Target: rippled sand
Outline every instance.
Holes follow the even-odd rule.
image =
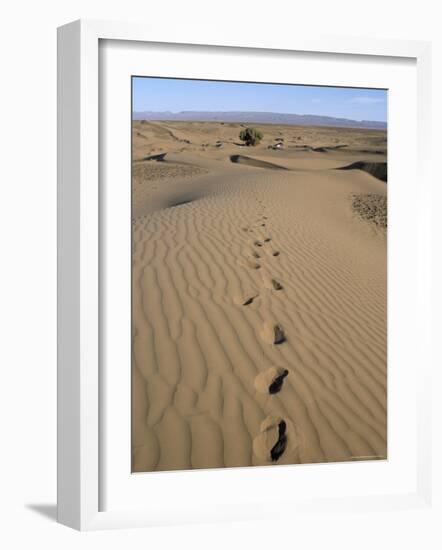
[[[134,123],[133,232],[133,471],[143,471],[301,463],[386,458],[387,316],[386,288],[387,262],[385,229],[355,214],[351,204],[353,195],[387,196],[387,184],[361,169],[337,170],[355,162],[386,163],[386,133],[379,131],[261,126],[266,139],[258,148],[239,147],[236,143],[240,125],[213,123]],[[281,133],[286,143],[283,152],[266,149]],[[159,152],[166,153],[162,160],[142,160]]]

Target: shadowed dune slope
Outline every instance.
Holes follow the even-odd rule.
[[[285,170],[288,168],[273,163],[261,160],[255,159],[254,158],[242,155],[231,155],[230,160],[234,163],[242,164],[244,165],[258,168],[262,168],[276,170]]]
[[[357,161],[347,166],[341,167],[337,169],[344,170],[361,170],[366,172],[370,174],[380,180],[387,182],[387,162],[371,162]]]

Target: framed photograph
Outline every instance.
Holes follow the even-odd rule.
[[[308,39],[299,36],[273,44],[238,37],[164,36],[144,26],[78,20],[59,29],[58,84],[59,285],[58,426],[58,521],[81,530],[322,513],[428,506],[431,494],[429,411],[431,355],[429,222],[426,215],[432,192],[428,169],[430,45],[426,43],[373,40],[339,37]]]

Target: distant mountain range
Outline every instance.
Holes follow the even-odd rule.
[[[192,121],[209,121],[243,123],[257,123],[280,124],[311,126],[321,126],[344,127],[360,128],[383,129],[387,129],[387,123],[380,121],[355,120],[343,118],[338,118],[316,115],[303,115],[284,113],[228,111],[224,112],[218,111],[183,111],[175,113],[168,111],[161,112],[143,111],[143,112],[133,112],[133,120]]]

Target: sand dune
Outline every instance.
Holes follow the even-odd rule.
[[[372,151],[386,146],[385,133],[377,131],[284,127],[264,127],[265,140],[258,148],[247,147],[246,162],[231,163],[231,155],[237,154],[238,124],[138,122],[134,124],[133,223],[133,471],[144,471],[303,463],[381,458],[387,456],[386,283],[386,231],[354,211],[354,195],[386,197],[387,185],[362,169],[335,170],[358,161],[368,163],[387,159]],[[286,143],[293,139],[313,147],[329,147],[328,152],[288,149],[273,152],[266,147],[282,134]],[[164,154],[162,161],[141,160],[155,153]],[[264,163],[285,167],[277,171]],[[225,147],[215,147],[220,139]]]

